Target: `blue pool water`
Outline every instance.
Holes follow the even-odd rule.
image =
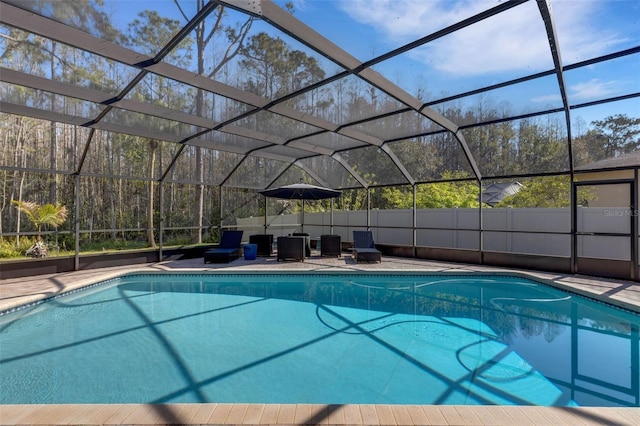
[[[486,276],[327,274],[253,274],[249,275],[141,275],[121,278],[0,317],[0,403],[155,403],[188,402],[420,404],[477,404],[639,406],[639,316],[518,277]]]

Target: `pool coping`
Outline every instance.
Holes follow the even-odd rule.
[[[167,274],[178,275],[184,274],[189,275],[272,275],[280,273],[285,273],[289,275],[307,275],[311,274],[326,275],[348,275],[352,274],[375,275],[400,275],[413,274],[459,276],[471,275],[494,276],[508,276],[524,278],[572,293],[580,296],[634,313],[640,314],[640,300],[630,300],[606,293],[599,293],[590,288],[585,288],[569,280],[565,282],[544,272],[536,271],[508,270],[474,270],[454,271],[428,271],[416,269],[396,270],[386,270],[382,269],[350,271],[338,270],[279,270],[269,269],[241,270],[209,270],[177,269],[165,270],[138,268],[131,270],[110,271],[102,275],[70,284],[64,290],[51,295],[44,293],[27,294],[9,301],[0,298],[0,317],[15,311],[31,307],[85,289],[116,279],[128,276],[143,275],[163,275]],[[605,278],[582,277],[594,281],[603,281]],[[637,287],[640,295],[640,283],[631,283]],[[607,280],[607,282],[613,282],[626,283],[618,280]],[[2,280],[0,280],[0,291],[2,288]]]
[[[41,424],[58,425],[166,425],[170,424],[193,425],[294,425],[314,424],[335,425],[509,425],[595,425],[610,424],[630,426],[640,424],[640,410],[633,408],[571,407],[499,406],[473,406],[453,405],[431,406],[407,405],[333,405],[310,404],[164,404],[160,405],[142,404],[48,405],[0,405],[0,424],[25,425]]]
[[[438,406],[390,405],[228,404],[207,404],[102,404],[0,405],[0,424],[14,425],[31,424],[122,424],[135,425],[158,424],[321,424],[348,425],[398,425],[455,424],[459,425],[570,424],[582,425],[603,424],[640,425],[640,407],[563,407],[442,405]],[[176,261],[61,274],[26,279],[0,280],[0,311],[5,311],[7,306],[20,306],[26,302],[31,303],[108,280],[131,274],[172,273],[227,275],[231,274],[324,273],[343,274],[347,272],[343,266],[329,263],[316,262],[312,265],[284,264],[276,269],[261,266],[253,262],[236,261],[234,265],[203,267],[200,259],[193,261]],[[640,288],[639,283],[584,276],[560,274],[429,261],[417,262],[403,259],[398,262],[410,267],[401,269],[385,268],[393,259],[384,257],[382,265],[350,266],[348,272],[387,274],[426,273],[440,275],[464,275],[472,272],[487,275],[511,275],[534,280],[602,302],[640,313]]]

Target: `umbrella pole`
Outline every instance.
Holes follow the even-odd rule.
[[[264,196],[264,234],[267,234],[268,222],[267,207],[268,205],[267,198],[268,197]]]
[[[331,198],[331,202],[330,219],[330,234],[333,235],[334,229],[334,222],[333,224],[334,216],[333,217],[334,209],[334,200],[335,199]]]
[[[306,200],[302,199],[301,220],[301,233],[304,233],[304,215],[305,201]]]

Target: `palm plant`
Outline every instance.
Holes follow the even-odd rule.
[[[11,202],[15,204],[18,210],[25,213],[37,230],[36,242],[31,248],[27,250],[26,254],[35,257],[45,257],[47,254],[47,250],[42,240],[41,234],[43,226],[58,226],[64,223],[68,214],[67,208],[61,205],[47,204],[40,205],[39,203],[15,200]]]

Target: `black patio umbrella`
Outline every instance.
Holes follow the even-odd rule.
[[[286,199],[315,200],[339,197],[341,195],[341,191],[335,190],[328,188],[302,183],[298,183],[261,191],[259,192],[267,197]]]
[[[266,197],[292,200],[290,199],[302,200],[302,216],[301,220],[302,232],[304,229],[304,200],[316,200],[334,198],[341,196],[341,191],[336,190],[324,187],[301,183],[297,183],[280,187],[273,188],[261,191],[259,192]],[[265,209],[265,228],[266,226],[266,207]],[[333,201],[332,203],[332,213],[333,211]],[[331,227],[333,229],[333,223]]]

